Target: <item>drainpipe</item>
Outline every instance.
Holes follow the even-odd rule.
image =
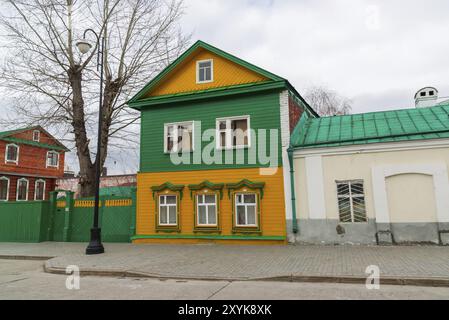
[[[297,235],[299,231],[298,226],[296,208],[295,185],[295,181],[294,172],[295,174],[294,167],[294,160],[293,162],[294,149],[291,147],[287,150],[288,154],[289,161],[290,167],[290,172],[291,192],[292,211],[293,227],[293,233]]]

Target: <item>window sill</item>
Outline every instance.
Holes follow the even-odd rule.
[[[211,234],[221,234],[222,231],[221,230],[219,227],[195,227],[194,229],[194,233],[197,234],[206,233]]]
[[[194,150],[190,151],[178,152],[166,152],[165,150],[164,154],[167,155],[177,155],[175,154],[179,155],[188,154],[193,154],[194,152]]]
[[[180,226],[167,227],[169,226],[165,227],[161,226],[157,226],[156,228],[156,232],[169,233],[180,233],[181,231],[179,227]]]
[[[224,148],[216,148],[217,151],[227,151],[240,150],[244,150],[252,148],[249,146],[236,146],[238,147]]]
[[[256,226],[257,227],[240,227],[234,226],[232,231],[233,231],[234,234],[242,233],[243,234],[262,234],[262,232],[260,228]]]

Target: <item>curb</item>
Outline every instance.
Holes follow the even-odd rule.
[[[307,276],[297,275],[262,278],[230,278],[208,277],[201,276],[197,277],[191,276],[166,276],[133,271],[117,270],[101,270],[85,269],[80,271],[80,276],[116,277],[125,278],[145,278],[150,279],[173,280],[208,281],[216,282],[221,281],[236,282],[234,281],[281,282],[314,283],[343,284],[366,284],[367,278],[354,276]],[[428,287],[449,287],[449,278],[424,278],[402,277],[381,277],[380,281],[380,285],[410,286]],[[66,270],[63,268],[48,266],[46,263],[43,270],[47,273],[63,275],[67,275]]]
[[[101,270],[85,269],[81,269],[79,274],[83,277],[89,276],[106,277],[134,278],[158,279],[165,280],[180,280],[203,281],[209,281],[213,282],[226,281],[230,282],[241,281],[249,281],[253,279],[247,278],[227,278],[209,277],[201,276],[203,277],[183,276],[166,276],[133,271],[111,270]],[[67,275],[66,269],[57,267],[50,267],[45,264],[44,266],[44,270],[46,273],[62,275]]]
[[[0,260],[19,260],[28,261],[46,261],[54,258],[56,257],[38,256],[29,256],[11,255],[0,255]]]
[[[261,278],[254,281],[292,282],[315,283],[329,283],[352,284],[366,284],[367,277],[349,276],[293,276],[284,276],[269,278]],[[427,287],[449,287],[449,278],[439,278],[435,277],[431,278],[397,277],[385,276],[380,278],[380,285],[412,286]]]

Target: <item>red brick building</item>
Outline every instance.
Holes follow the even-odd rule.
[[[56,179],[63,177],[64,173],[64,169],[65,153],[68,149],[41,127],[34,127],[2,132],[0,132],[0,201],[40,201],[49,199],[49,193],[55,189],[56,183]]]

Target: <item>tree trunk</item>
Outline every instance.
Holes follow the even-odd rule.
[[[94,184],[95,176],[95,167],[91,160],[89,148],[89,141],[86,130],[85,123],[84,102],[82,92],[82,73],[79,65],[75,65],[68,70],[68,75],[71,85],[73,94],[72,111],[73,115],[72,124],[74,131],[77,154],[79,162],[80,172],[79,176],[80,194],[81,197],[93,197],[95,190]]]

